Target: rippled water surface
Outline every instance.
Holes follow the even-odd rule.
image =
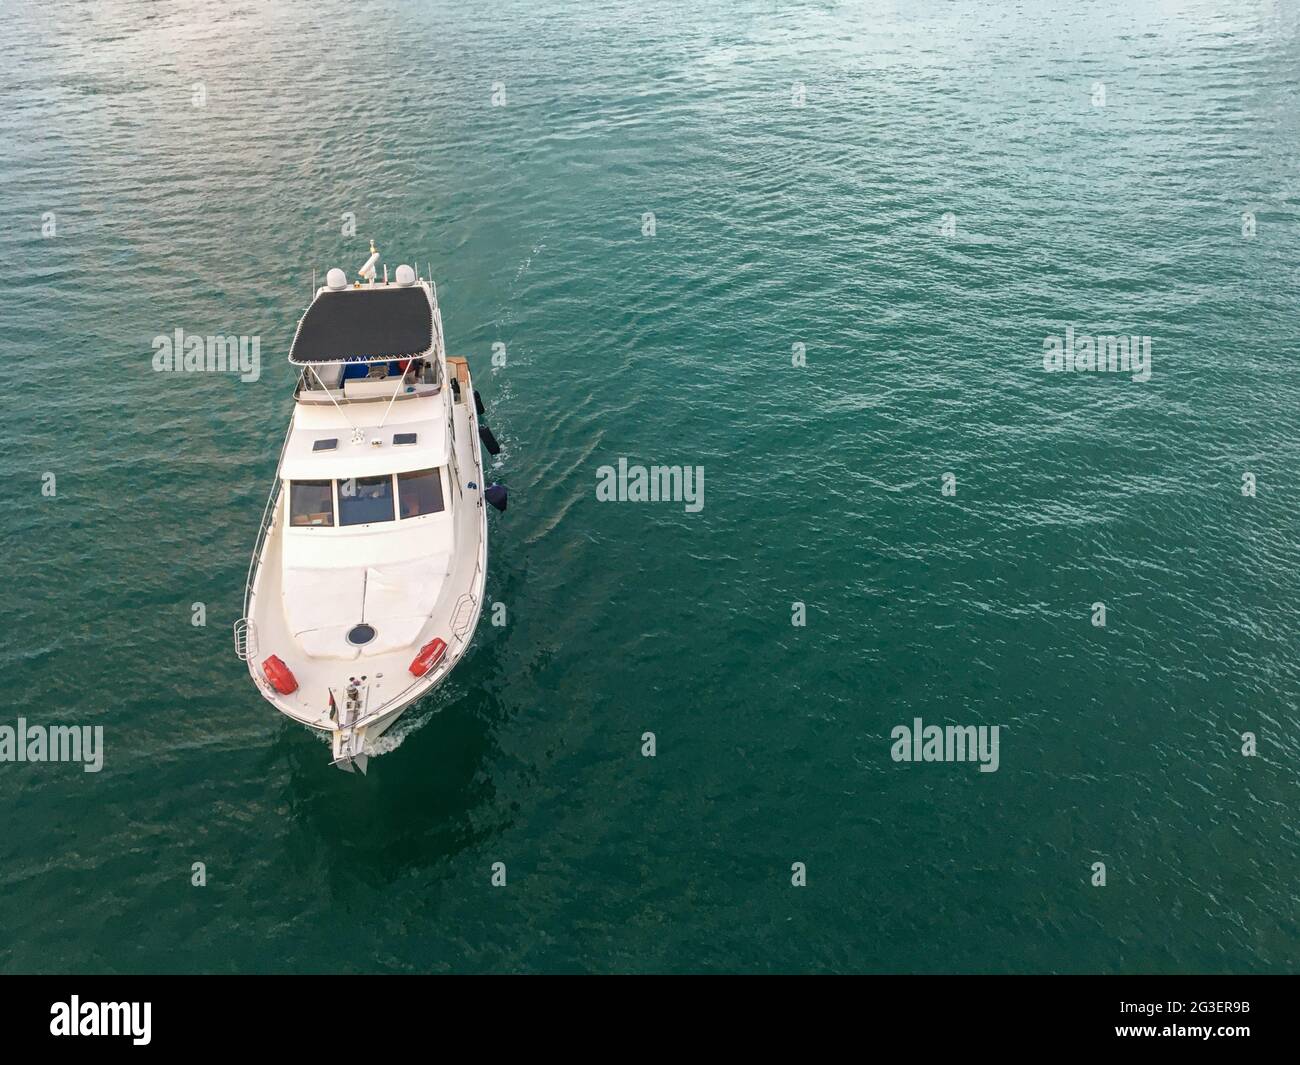
[[[1298,277],[1300,5],[1290,2],[557,4],[11,3],[0,48],[0,257],[3,280],[3,723],[103,725],[106,766],[0,764],[0,967],[10,971],[681,971],[1202,971],[1291,969],[1300,953],[1297,694],[1300,633]],[[364,779],[330,769],[327,748],[264,704],[230,649],[246,566],[287,418],[293,376],[283,357],[317,269],[358,268],[372,236],[388,260],[432,263],[452,352],[468,356],[503,448],[494,474],[512,488],[510,512],[492,518],[489,600],[506,604],[508,625],[484,624],[452,679],[404,719]],[[1000,769],[891,761],[890,730],[915,720],[1001,727]],[[175,330],[260,336],[262,376],[153,373],[151,340]],[[704,466],[705,508],[596,501],[596,468],[618,461]],[[1153,376],[1044,373],[1044,337],[1076,331],[1151,336]]]

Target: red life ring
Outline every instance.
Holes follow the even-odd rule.
[[[279,694],[286,695],[296,691],[298,686],[296,679],[286,664],[278,656],[270,655],[262,664],[262,669],[265,677]]]
[[[419,677],[424,675],[441,660],[447,649],[446,643],[440,638],[435,638],[421,648],[414,660],[410,664],[409,671],[415,676]]]

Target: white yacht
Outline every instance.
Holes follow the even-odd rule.
[[[487,561],[486,502],[505,510],[505,486],[486,484],[479,444],[498,452],[464,358],[447,358],[435,284],[405,264],[379,281],[373,242],[371,256],[351,285],[341,269],[331,269],[299,323],[288,358],[300,370],[291,422],[250,564],[243,616],[235,625],[235,647],[263,696],[286,716],[332,737],[334,765],[364,770],[375,741],[409,707],[445,679],[468,648],[482,609]]]

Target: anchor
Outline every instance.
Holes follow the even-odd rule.
[[[335,691],[331,688],[329,694],[331,717],[338,725],[332,733],[334,759],[331,763],[344,771],[353,772],[359,769],[362,774],[366,773],[369,756],[364,753],[365,728],[357,729],[356,722],[363,716],[368,693],[368,685],[352,676],[343,692],[343,698],[341,711],[335,697]]]

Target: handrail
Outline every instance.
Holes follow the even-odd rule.
[[[247,619],[252,594],[254,573],[259,562],[264,543],[270,527],[274,520],[274,507],[282,489],[282,483],[279,474],[284,456],[293,430],[293,419],[291,415],[290,422],[275,468],[275,479],[266,503],[250,560],[246,581],[244,603],[244,615]]]
[[[441,357],[445,363],[445,344],[443,336],[439,302],[437,292],[436,282],[433,278],[430,265],[430,275],[428,279],[432,306],[432,317],[435,327],[437,344],[435,350],[435,355]]]
[[[237,657],[243,662],[256,655],[256,634],[254,624],[246,617],[242,617],[232,624]]]

